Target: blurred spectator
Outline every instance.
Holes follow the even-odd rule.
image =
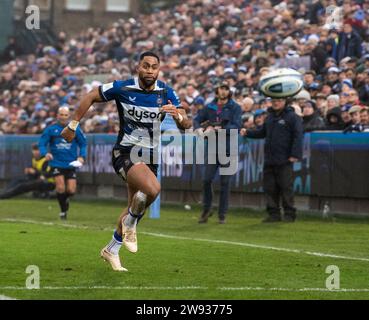
[[[263,125],[267,116],[267,111],[263,109],[259,109],[255,111],[253,119],[255,126],[256,129],[261,128]]]
[[[338,105],[329,96],[338,95],[340,99],[339,106],[350,105],[369,105],[369,5],[364,1],[354,5],[352,1],[333,2],[343,13],[344,26],[333,25],[327,27],[325,13],[326,1],[268,1],[218,0],[214,1],[188,0],[176,6],[132,19],[121,19],[106,27],[88,28],[72,37],[64,32],[59,33],[54,47],[39,44],[34,54],[23,56],[14,38],[9,40],[9,44],[5,52],[7,63],[0,66],[0,120],[0,133],[8,134],[27,133],[40,133],[45,127],[45,122],[55,119],[57,109],[63,105],[77,108],[79,99],[100,82],[107,82],[128,77],[135,72],[135,62],[139,53],[145,50],[155,50],[162,57],[161,76],[176,90],[188,115],[194,117],[203,106],[214,100],[213,85],[227,79],[233,93],[233,98],[242,105],[244,126],[250,127],[254,126],[253,113],[258,109],[267,109],[271,104],[259,94],[257,87],[260,76],[285,64],[294,67],[307,57],[311,57],[311,64],[303,62],[300,72],[304,75],[305,89],[294,98],[302,108],[306,101],[314,99],[321,116],[325,117],[328,111]],[[96,103],[80,126],[87,132],[110,132],[119,128],[110,117],[118,111],[112,103],[102,107]],[[358,95],[352,98],[348,96],[353,88]],[[344,111],[344,119],[348,118]],[[323,97],[327,97],[326,104]]]
[[[305,102],[304,105],[302,112],[303,116],[303,128],[304,132],[308,132],[318,130],[322,130],[325,126],[324,120],[323,119],[319,114],[317,110],[316,104],[314,101],[310,100]]]
[[[8,41],[8,45],[5,48],[3,52],[2,60],[6,61],[7,62],[11,60],[13,60],[22,54],[22,50],[18,44],[15,37],[9,37]]]
[[[343,130],[345,128],[345,124],[342,119],[342,112],[340,107],[335,107],[333,108],[328,110],[326,117],[326,130],[339,131]]]
[[[345,105],[341,107],[341,116],[344,123],[345,127],[346,128],[352,125],[352,119],[350,114],[349,111],[351,109],[352,105],[348,104],[345,104]]]
[[[369,108],[367,107],[365,107],[361,109],[360,114],[360,123],[365,126],[369,126]]]
[[[360,113],[362,109],[360,106],[356,105],[352,107],[351,107],[349,111],[350,117],[351,115],[351,120],[353,125],[357,125],[361,123],[361,115]]]
[[[339,34],[338,55],[338,59],[339,61],[346,57],[355,57],[360,58],[362,54],[362,40],[359,34],[353,29],[352,25],[346,22],[343,26],[343,31]]]

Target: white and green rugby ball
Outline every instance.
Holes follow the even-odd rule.
[[[303,82],[302,75],[297,71],[293,69],[287,68],[280,68],[282,69],[277,69],[261,77],[259,83],[259,88],[262,93],[266,96],[273,98],[285,98],[293,96],[297,94],[303,87]]]

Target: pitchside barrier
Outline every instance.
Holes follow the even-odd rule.
[[[297,195],[297,205],[304,209],[321,210],[328,205],[331,211],[369,214],[369,133],[355,133],[345,134],[337,132],[315,132],[305,135],[302,161],[294,164],[294,188]],[[161,167],[162,201],[167,202],[192,203],[201,201],[202,177],[203,165],[185,164],[185,152],[192,152],[185,145],[190,139],[193,144],[193,150],[196,150],[196,137],[192,135],[181,136],[174,134],[162,136],[162,163]],[[79,192],[81,196],[108,197],[124,197],[126,193],[122,187],[122,181],[113,171],[111,164],[111,150],[117,136],[105,134],[88,134],[88,158],[85,165],[79,170]],[[239,137],[239,156],[237,173],[232,177],[231,190],[231,206],[264,206],[262,182],[264,153],[264,140],[255,140]],[[39,136],[28,136],[2,135],[0,141],[0,184],[23,174],[23,169],[31,164],[31,144],[37,141]]]

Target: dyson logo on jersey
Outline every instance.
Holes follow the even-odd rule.
[[[161,117],[162,113],[160,112],[156,112],[145,110],[137,110],[136,107],[132,107],[134,108],[128,110],[128,114],[132,117],[140,121],[147,119],[151,119],[152,120],[157,119],[158,121]],[[154,108],[157,109],[159,108]]]

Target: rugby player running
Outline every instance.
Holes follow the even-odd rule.
[[[112,152],[112,164],[117,174],[128,184],[128,207],[124,209],[119,218],[117,227],[109,244],[101,250],[101,257],[110,263],[114,271],[128,271],[120,264],[119,251],[123,243],[130,252],[135,253],[138,249],[137,244],[136,225],[143,216],[147,207],[153,203],[160,192],[160,184],[157,179],[157,161],[154,161],[154,153],[158,150],[155,141],[160,141],[160,130],[153,130],[159,127],[166,114],[171,114],[179,129],[189,129],[192,125],[192,121],[188,119],[185,111],[181,106],[180,100],[174,90],[166,84],[158,79],[160,68],[160,59],[154,52],[143,52],[140,57],[137,69],[138,77],[134,77],[127,80],[121,80],[100,86],[83,97],[72,118],[73,119],[63,131],[62,136],[69,142],[73,140],[80,121],[89,108],[95,103],[104,102],[115,100],[117,106],[120,122],[120,131],[115,145]],[[143,154],[150,154],[150,161],[132,161],[131,151],[136,151],[138,146]]]

